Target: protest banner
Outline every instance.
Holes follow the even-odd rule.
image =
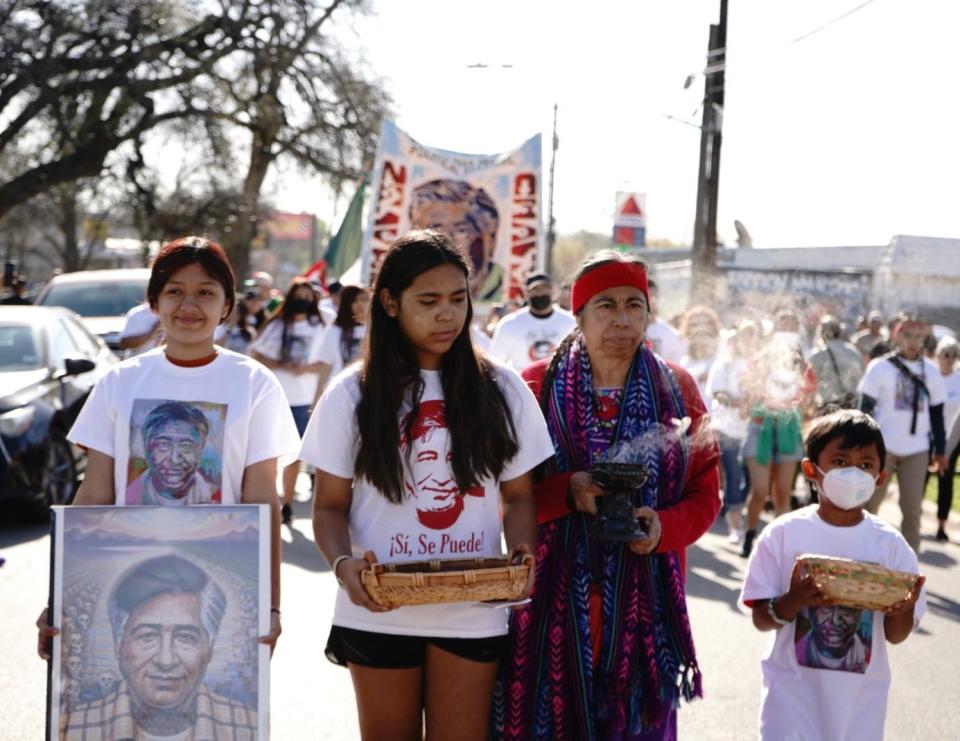
[[[489,155],[464,154],[423,146],[389,120],[384,122],[373,173],[372,200],[363,246],[363,281],[371,283],[380,259],[392,243],[411,228],[437,228],[449,234],[463,251],[471,265],[470,289],[475,299],[504,301],[522,299],[525,276],[533,270],[542,268],[541,138],[539,133],[511,152]]]

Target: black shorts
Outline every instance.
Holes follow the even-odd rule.
[[[508,645],[508,635],[468,639],[384,634],[353,629],[334,625],[331,630],[324,654],[331,662],[344,667],[350,663],[371,668],[392,669],[405,669],[423,666],[428,643],[464,659],[481,663],[497,662],[504,656]]]

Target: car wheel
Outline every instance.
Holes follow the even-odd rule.
[[[72,501],[77,489],[77,463],[70,444],[63,436],[52,432],[47,449],[41,479],[40,501],[45,510],[54,505],[66,505]]]

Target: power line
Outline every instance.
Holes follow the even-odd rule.
[[[816,28],[794,39],[789,43],[794,44],[806,39],[816,34],[837,22],[853,14],[876,1],[874,0],[868,0],[858,5],[839,16]]]

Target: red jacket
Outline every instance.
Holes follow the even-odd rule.
[[[708,441],[694,446],[691,452],[687,480],[681,500],[672,506],[658,511],[662,532],[657,552],[679,551],[682,566],[685,570],[685,548],[697,541],[709,528],[716,518],[720,508],[719,483],[719,448],[715,440]],[[570,514],[566,502],[569,481],[574,471],[549,476],[534,486],[539,524]],[[679,384],[682,398],[691,421],[691,429],[695,435],[707,421],[705,406],[695,381],[685,369],[666,361]],[[526,368],[521,375],[535,395],[539,399],[549,359],[543,359]]]

